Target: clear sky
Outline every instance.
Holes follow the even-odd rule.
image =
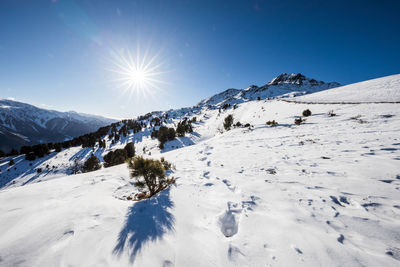
[[[283,72],[300,72],[309,77],[325,81],[336,81],[346,84],[387,75],[400,73],[400,1],[378,0],[323,0],[319,1],[283,0],[198,1],[148,0],[139,1],[69,0],[0,0],[0,97],[5,98],[11,97],[23,102],[63,111],[72,110],[118,118],[128,118],[151,111],[194,105],[202,99],[228,88],[244,88],[253,84],[262,85]],[[123,66],[144,58],[145,51],[151,80],[147,85],[140,88],[133,86],[128,90],[123,84],[127,77]]]

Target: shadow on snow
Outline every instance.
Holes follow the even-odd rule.
[[[124,225],[119,234],[117,243],[113,251],[114,254],[120,256],[124,250],[127,250],[130,256],[130,260],[132,263],[144,245],[148,242],[153,242],[162,238],[164,234],[174,230],[175,217],[168,211],[174,207],[174,203],[170,199],[170,187],[152,198],[137,202],[129,208]]]

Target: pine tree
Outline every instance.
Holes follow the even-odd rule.
[[[175,139],[176,133],[174,128],[168,128],[168,140],[172,140]]]
[[[233,123],[233,117],[232,115],[228,115],[224,120],[224,125],[223,125],[226,131],[227,129],[227,131],[230,130]]]
[[[141,188],[146,187],[150,193],[150,197],[162,190],[168,185],[165,174],[165,170],[162,163],[158,160],[150,159],[146,159],[142,157],[135,157],[134,159],[129,161],[128,165],[131,170],[131,177],[136,180],[135,185],[136,186]]]
[[[127,153],[127,157],[130,158],[134,157],[135,153],[135,148],[133,142],[131,142],[127,144],[124,148],[124,149]]]
[[[124,163],[127,158],[127,153],[125,149],[118,149],[114,151],[111,151],[102,158],[105,160],[104,167],[110,167],[116,165],[118,165]]]
[[[25,155],[25,159],[29,161],[32,161],[36,159],[36,157],[34,153],[33,152],[29,152],[29,153]]]
[[[92,154],[85,162],[82,168],[83,170],[83,172],[89,172],[97,170],[101,168],[100,160],[95,156]]]

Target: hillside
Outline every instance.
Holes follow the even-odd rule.
[[[306,103],[375,103],[400,102],[400,74],[374,79],[353,84],[339,87],[334,90],[329,90],[309,95],[296,97],[293,101],[296,101]]]
[[[4,99],[0,99],[0,149],[7,153],[13,148],[18,149],[24,145],[32,145],[40,143],[55,142],[63,141],[81,135],[95,131],[99,128],[115,121],[116,120],[108,119],[103,117],[77,113],[72,111],[70,112],[61,112],[43,109],[27,104],[11,100]]]
[[[226,96],[217,101],[189,108],[151,113],[136,119],[145,126],[138,133],[131,132],[113,144],[109,135],[105,136],[106,148],[90,148],[72,147],[29,162],[21,155],[13,158],[15,165],[9,166],[10,157],[0,160],[1,180],[0,205],[0,265],[11,266],[212,266],[398,266],[400,259],[400,164],[400,110],[396,104],[300,104],[281,101],[281,94],[274,98],[257,100],[243,99],[235,106],[223,108],[230,96]],[[155,158],[164,157],[177,166],[170,175],[178,179],[176,184],[153,198],[139,202],[127,201],[126,197],[136,192],[125,164],[77,175],[68,175],[74,159],[85,160],[92,152],[101,159],[108,151],[123,147],[133,140],[137,154]],[[184,117],[197,118],[192,124],[194,131],[167,143],[161,151],[157,139],[151,138],[151,133],[156,127],[152,123],[157,116],[166,127],[176,126]],[[392,102],[392,83],[387,83],[391,76],[380,79],[381,85],[367,91],[379,90],[387,102]],[[229,131],[223,129],[223,121],[229,115],[233,115],[234,121],[250,125],[234,127]],[[294,125],[294,119],[300,117],[305,108],[313,112],[302,125]],[[344,92],[340,87],[324,91],[315,95],[337,90],[345,95],[359,85],[353,84]],[[279,122],[275,127],[267,126],[266,122],[272,120]],[[39,167],[44,171],[37,173]]]

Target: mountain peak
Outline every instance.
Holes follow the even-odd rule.
[[[312,84],[323,84],[325,83],[321,81],[317,81],[314,79],[310,79],[300,73],[289,73],[291,74],[285,73],[283,73],[278,76],[270,81],[268,84],[269,85],[291,84],[301,85],[306,81],[310,82]]]

